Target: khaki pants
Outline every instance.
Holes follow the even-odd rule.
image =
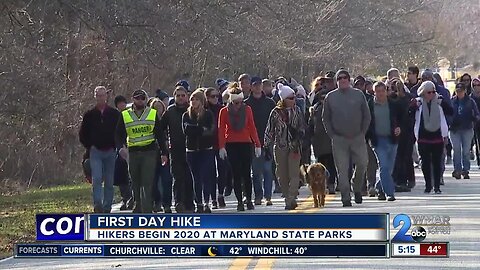
[[[349,176],[348,174],[350,163],[350,157],[355,165],[355,170],[353,178],[353,188],[355,193],[361,193],[368,162],[368,157],[367,148],[363,134],[361,134],[354,138],[350,139],[338,136],[333,136],[332,141],[333,152],[335,163],[337,169],[339,186],[343,203],[349,202],[351,201]]]
[[[152,194],[153,182],[155,175],[156,164],[158,163],[157,151],[153,150],[154,151],[147,151],[129,152],[129,170],[132,182],[132,189],[134,194],[135,204],[134,213],[152,213],[153,205]]]
[[[281,148],[274,146],[274,155],[276,166],[276,176],[278,177],[282,193],[285,199],[286,205],[290,204],[295,201],[298,192],[299,184],[299,177],[300,155],[294,155],[289,149],[285,148]]]

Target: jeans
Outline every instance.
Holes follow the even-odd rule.
[[[116,151],[113,149],[106,151],[102,151],[93,146],[92,146],[90,150],[90,160],[92,175],[93,203],[95,207],[103,209],[105,211],[111,210],[114,194],[114,189],[113,185],[114,179],[115,162],[116,158]],[[103,191],[103,195],[102,192],[102,182],[104,182]]]
[[[260,201],[264,197],[269,200],[271,199],[272,193],[273,176],[272,167],[272,160],[266,160],[264,151],[262,150],[261,156],[257,158],[257,157],[253,156],[252,161],[252,179],[254,187],[255,199]]]
[[[374,147],[374,151],[377,157],[379,163],[379,167],[380,179],[376,181],[375,188],[380,192],[382,192],[388,196],[394,196],[395,188],[392,176],[393,169],[395,164],[395,160],[397,151],[397,145],[392,143],[389,137],[379,136],[378,137],[377,145]]]
[[[194,189],[195,193],[195,200],[197,207],[204,203],[208,205],[211,196],[212,186],[214,182],[215,162],[215,153],[213,149],[208,149],[206,150],[202,150],[190,152],[187,152],[187,161],[193,176]]]
[[[466,130],[450,131],[450,137],[452,142],[453,150],[453,157],[454,171],[458,172],[465,171],[469,172],[470,168],[470,153],[469,151],[474,134],[473,129],[468,129]]]
[[[157,204],[161,203],[165,207],[171,207],[172,203],[172,188],[173,178],[170,172],[170,166],[169,161],[165,165],[157,164],[154,180],[152,192],[153,199]]]

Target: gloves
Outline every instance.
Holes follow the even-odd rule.
[[[220,150],[219,148],[219,156],[222,160],[226,160],[225,159],[227,156],[227,152],[225,148],[221,148]]]
[[[262,151],[260,147],[255,147],[255,155],[258,159],[261,155]]]
[[[265,148],[264,147],[263,152],[264,150],[265,160],[268,161],[272,160],[272,153],[271,153],[269,148]]]

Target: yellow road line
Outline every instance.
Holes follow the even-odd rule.
[[[235,258],[232,263],[228,269],[231,270],[242,270],[247,269],[248,266],[250,262],[253,258]]]
[[[313,205],[313,197],[311,196],[310,195],[307,199],[299,204],[298,208],[290,212],[294,212],[299,213],[299,212],[308,213],[316,212],[325,208],[314,208]],[[272,269],[274,263],[276,258],[260,258],[256,264],[254,269]],[[332,201],[335,197],[335,195],[327,195],[325,199],[325,203]]]

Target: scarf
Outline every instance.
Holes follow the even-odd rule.
[[[240,131],[245,127],[246,111],[246,107],[243,103],[237,112],[233,107],[232,103],[230,103],[226,106],[228,107],[229,118],[231,126],[234,131]]]
[[[438,98],[436,95],[430,102],[430,110],[428,104],[423,104],[422,108],[422,112],[424,123],[424,127],[427,131],[431,132],[435,132],[441,128],[441,121],[440,108],[438,104]]]

